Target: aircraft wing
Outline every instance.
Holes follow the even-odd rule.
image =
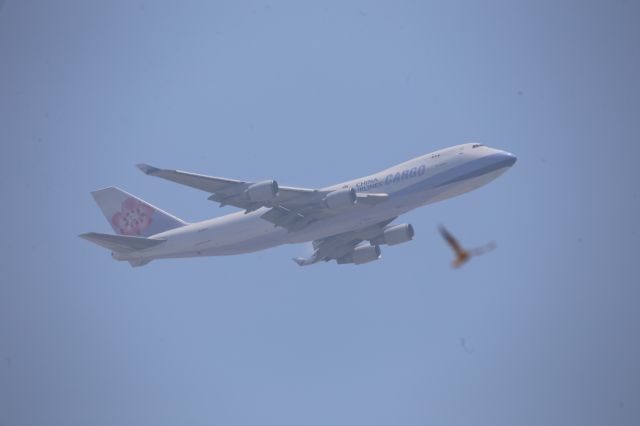
[[[177,170],[161,169],[145,164],[137,164],[138,168],[148,175],[155,176],[211,193],[210,200],[219,202],[221,206],[231,205],[245,210],[245,214],[265,206],[271,209],[260,217],[277,225],[293,231],[301,228],[314,221],[331,214],[323,206],[323,199],[334,190],[325,190],[280,186],[274,181],[251,182],[215,177]],[[388,194],[358,194],[354,193],[359,204],[364,206],[378,203],[386,200]]]
[[[318,240],[313,241],[314,252],[311,257],[306,259],[302,258],[296,258],[292,259],[300,266],[307,266],[322,261],[338,260],[339,261],[347,256],[357,247],[361,245],[369,245],[364,241],[370,241],[381,235],[385,227],[396,218],[393,218],[361,229],[338,234]]]
[[[232,205],[250,211],[257,208],[271,205],[267,202],[257,202],[247,198],[245,191],[255,182],[250,182],[210,176],[177,170],[161,169],[144,164],[138,164],[137,167],[148,175],[160,177],[171,181],[208,192],[214,194],[209,199],[219,202],[222,206],[227,205]],[[278,197],[277,204],[281,204],[302,197],[307,202],[313,199],[322,199],[326,192],[310,189],[286,187],[278,187]]]

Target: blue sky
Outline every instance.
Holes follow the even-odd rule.
[[[630,425],[640,424],[640,325],[638,277],[640,194],[637,163],[640,101],[640,8],[636,2],[585,1],[499,2],[388,1],[290,2],[7,2],[0,10],[0,187],[3,193],[0,301],[0,425],[224,424],[229,425],[547,424]],[[245,256],[157,261],[137,270],[111,260],[107,252],[76,237],[83,231],[110,232],[89,192],[115,184],[191,222],[234,211],[208,202],[205,193],[142,175],[133,165],[140,162],[244,180],[275,179],[282,185],[318,187],[364,175],[440,148],[472,141],[511,151],[520,158],[512,170],[485,188],[405,215],[417,232],[413,242],[383,250],[384,260],[358,267],[327,264],[300,269],[289,258],[308,253],[304,245],[286,246]],[[435,230],[443,222],[468,246],[496,239],[499,249],[454,272],[449,266],[451,254]]]

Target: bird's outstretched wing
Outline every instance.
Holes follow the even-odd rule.
[[[440,225],[439,227],[439,231],[444,239],[449,244],[456,254],[456,255],[460,256],[464,254],[464,250],[459,243],[444,226]]]
[[[494,250],[497,246],[494,240],[491,242],[483,246],[469,250],[469,253],[474,256],[481,255]]]

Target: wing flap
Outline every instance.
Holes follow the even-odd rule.
[[[277,226],[293,231],[301,229],[305,226],[316,220],[310,216],[306,216],[300,213],[281,206],[278,206],[273,208],[261,215],[261,218],[270,222]]]

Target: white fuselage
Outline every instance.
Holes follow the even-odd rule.
[[[391,219],[418,207],[468,192],[488,183],[506,171],[517,160],[512,154],[477,144],[466,144],[445,149],[410,160],[372,175],[324,188],[326,190],[353,188],[359,193],[383,193],[389,196],[385,201],[363,208],[354,208],[311,223],[301,230],[291,232],[261,218],[268,208],[262,208],[246,214],[242,211],[191,224],[154,235],[150,238],[167,239],[164,243],[146,250],[132,253],[113,255],[120,260],[232,255],[252,252],[289,243],[299,243],[324,238],[341,233],[359,229]]]

